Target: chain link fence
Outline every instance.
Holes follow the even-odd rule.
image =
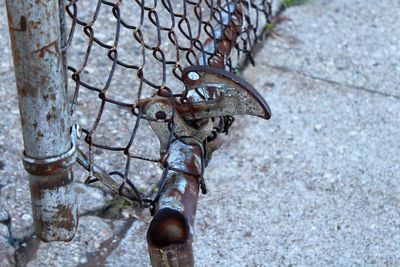
[[[159,1],[79,1],[71,0],[66,2],[67,24],[66,45],[63,49],[67,56],[69,75],[69,97],[71,101],[70,115],[82,128],[83,137],[79,144],[79,161],[89,172],[86,183],[92,183],[100,180],[117,192],[144,208],[152,208],[159,197],[160,191],[171,168],[165,159],[168,154],[171,142],[180,137],[175,131],[174,115],[167,120],[170,133],[165,151],[161,148],[157,137],[146,122],[154,120],[145,115],[140,103],[153,96],[163,97],[173,105],[175,114],[176,105],[184,104],[193,110],[192,99],[210,100],[214,97],[204,90],[196,89],[196,94],[190,94],[182,81],[183,69],[194,64],[221,68],[237,74],[245,60],[253,62],[251,55],[252,48],[260,41],[271,14],[271,2],[266,0],[235,1],[190,0],[176,1],[163,0]],[[227,133],[234,119],[230,116],[213,118],[213,134],[205,142],[211,141],[217,133]],[[205,165],[205,155],[202,155],[202,172],[199,176],[203,193],[205,193],[203,174]],[[202,122],[192,120],[194,126]]]

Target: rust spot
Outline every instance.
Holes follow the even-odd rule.
[[[32,25],[32,29],[36,29],[40,28],[41,24],[41,21],[33,21],[29,23]]]
[[[199,189],[199,185],[198,178],[195,177],[190,175],[185,175],[186,180],[188,184],[184,194],[182,196],[182,200],[181,200],[184,206],[184,212],[189,224],[193,226],[194,224],[195,217],[197,205]]]
[[[45,190],[55,190],[61,187],[65,187],[70,185],[72,183],[73,179],[71,174],[70,173],[69,169],[67,170],[66,171],[63,165],[64,170],[53,174],[52,175],[51,179],[45,179],[42,177],[35,178],[30,180],[30,188],[33,200],[34,199],[41,199],[42,193]],[[46,173],[42,174],[46,176]],[[58,167],[53,167],[56,168]]]
[[[55,218],[59,219],[53,222],[54,227],[61,228],[68,230],[69,231],[73,231],[75,227],[75,221],[74,216],[72,211],[72,207],[63,205],[57,205],[56,209],[59,211],[55,214]]]
[[[55,107],[53,105],[51,109],[47,114],[46,117],[47,122],[48,121],[50,121],[52,119],[56,119],[57,117],[57,111]]]
[[[216,54],[216,55],[209,59],[209,65],[213,67],[220,68],[224,68],[224,57],[220,54]]]
[[[235,41],[237,37],[237,33],[233,27],[231,27],[227,26],[229,27],[225,28],[224,32],[224,36],[226,39],[227,40],[233,42]]]
[[[20,21],[20,31],[25,32],[27,28],[27,22],[25,17],[23,16],[21,16]]]
[[[46,102],[47,101],[49,97],[49,95],[45,94],[44,93],[43,98]]]
[[[224,55],[226,56],[230,54],[231,50],[231,43],[229,41],[225,40],[221,41],[220,41],[217,46],[217,49],[219,53]]]
[[[10,27],[11,30],[18,32],[25,32],[27,28],[27,22],[25,16],[21,16],[20,19],[20,23],[19,28],[16,28]]]
[[[42,76],[40,80],[40,83],[43,87],[45,85],[47,81],[47,77],[45,76],[46,75]]]
[[[54,41],[47,44],[41,48],[33,51],[33,53],[38,53],[39,58],[43,58],[46,52],[50,54],[52,54],[58,56],[58,57],[61,56],[61,53],[59,48],[58,41]],[[54,51],[51,50],[51,47],[54,47]]]
[[[19,93],[19,96],[24,97],[28,96],[29,95],[31,97],[36,97],[37,93],[36,87],[30,83],[30,82],[26,80],[23,80],[19,83],[21,84],[17,84],[17,88]]]
[[[54,93],[50,94],[50,99],[53,101],[57,100],[56,99],[56,95],[57,94]]]
[[[20,90],[18,90],[18,93],[20,97],[26,97],[27,94],[25,90],[23,88]]]
[[[24,116],[21,116],[21,125],[23,129],[25,126],[26,121]]]
[[[149,240],[151,244],[157,247],[163,247],[168,246],[174,244],[182,244],[188,239],[189,235],[189,228],[185,218],[182,214],[175,210],[168,208],[166,208],[159,211],[152,221],[149,228],[147,235]]]
[[[42,177],[38,179],[33,179],[30,181],[35,229],[38,237],[44,241],[53,241],[57,240],[62,241],[69,241],[74,237],[74,233],[78,222],[78,216],[76,206],[76,202],[63,202],[66,196],[57,192],[59,187],[72,186],[69,185],[71,180],[69,174],[65,173],[60,176],[55,176],[50,179],[43,179]],[[47,209],[40,204],[44,201],[55,201],[51,208]],[[45,190],[54,193],[52,199],[45,199],[43,194]],[[50,180],[63,183],[56,187],[49,187],[50,184]]]

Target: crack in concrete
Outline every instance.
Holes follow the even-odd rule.
[[[366,87],[353,85],[351,84],[343,83],[333,80],[326,78],[319,77],[314,75],[284,66],[273,65],[269,64],[265,64],[265,66],[279,71],[290,73],[294,73],[302,76],[307,78],[323,82],[333,85],[335,85],[350,88],[350,89],[362,91],[367,92],[371,94],[375,94],[380,95],[386,97],[391,97],[400,100],[400,95],[396,95],[388,93],[377,91]]]
[[[86,187],[98,189],[101,191],[102,191],[104,197],[106,197],[108,194],[113,193],[112,191],[99,181],[95,183],[88,184],[80,181],[77,181],[76,183]],[[83,171],[87,172],[86,170]]]
[[[28,261],[33,260],[31,259],[35,257],[35,252],[31,253],[31,251],[36,251],[38,246],[28,246],[33,239],[34,241],[34,234],[30,234],[22,237],[23,238],[17,238],[13,237],[11,229],[12,222],[11,217],[8,211],[4,211],[6,212],[8,216],[7,220],[1,221],[0,223],[6,226],[8,231],[8,234],[7,241],[14,249],[13,255],[14,261],[15,266],[25,266]],[[19,255],[23,255],[23,258],[19,257]],[[25,242],[26,246],[22,246]]]
[[[0,223],[6,226],[8,233],[8,237],[6,237],[8,243],[12,246],[14,250],[13,253],[14,263],[17,267],[18,266],[17,249],[19,246],[17,239],[12,236],[11,225],[11,217],[10,213],[6,210],[4,208],[4,212],[7,214],[7,218],[4,220],[0,221]],[[0,197],[1,195],[1,189],[5,186],[2,184],[0,184]]]
[[[112,200],[107,202],[102,206],[96,209],[89,210],[79,215],[79,217],[92,216],[98,217],[102,219],[112,219],[110,220],[124,219],[124,216],[122,214],[122,210],[126,208],[135,209],[136,207],[132,205],[133,206],[128,206],[125,202],[126,200],[121,197],[117,196],[115,196]]]
[[[37,250],[38,250],[40,245],[40,241],[36,238],[34,234],[30,235],[22,238],[23,239],[16,240],[15,255],[15,262],[16,266],[25,266],[30,262],[36,258],[37,254]]]
[[[77,267],[104,266],[106,260],[119,245],[121,242],[129,232],[129,230],[132,225],[137,219],[132,217],[126,220],[126,222],[122,228],[118,232],[108,239],[101,243],[97,251],[93,253],[86,253],[87,262],[78,264]]]
[[[101,243],[99,249],[93,253],[87,253],[86,257],[88,261],[85,263],[76,265],[81,267],[90,266],[102,266],[106,260],[119,245],[126,235],[129,229],[137,219],[136,217],[129,217],[123,227],[110,238]],[[28,263],[36,258],[36,253],[39,248],[40,242],[33,234],[19,239],[12,238],[10,230],[11,224],[11,216],[10,218],[10,225],[8,228],[10,234],[10,238],[13,242],[11,244],[14,248],[14,258],[16,266],[26,266]],[[94,216],[103,219],[114,220],[124,218],[121,214],[121,206],[117,198],[107,204],[97,209],[87,211],[79,216],[81,218],[87,216]]]
[[[37,238],[36,240],[34,233],[18,239],[13,237],[11,233],[11,217],[7,211],[8,219],[0,222],[1,223],[7,226],[9,235],[8,240],[9,244],[14,248],[14,261],[17,266],[26,266],[28,263],[36,258],[36,253],[39,248],[40,242]],[[108,256],[116,249],[128,230],[137,218],[130,217],[120,231],[115,234],[109,239],[103,242],[100,246],[99,250],[93,254],[87,255],[88,263],[77,265],[80,266],[98,266],[97,264],[103,264]],[[114,220],[124,218],[121,214],[121,204],[118,197],[114,196],[113,201],[108,202],[103,206],[97,209],[91,210],[79,215],[79,217],[92,216],[98,217],[102,219],[107,219]],[[100,189],[105,197],[108,193],[111,193],[100,187],[95,187]]]

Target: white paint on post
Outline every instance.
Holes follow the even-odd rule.
[[[32,162],[63,155],[71,149],[70,126],[65,79],[65,69],[62,55],[59,7],[59,1],[10,0],[6,0],[7,13],[18,95],[24,144],[24,153]],[[34,164],[34,176],[31,170],[30,183],[35,228],[37,236],[47,241],[58,240],[70,240],[74,235],[77,223],[76,206],[76,194],[73,188],[73,177],[71,168],[38,163]]]

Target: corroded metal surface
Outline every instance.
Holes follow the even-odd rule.
[[[169,99],[156,97],[150,99],[153,99],[147,103],[144,111],[146,116],[150,119],[149,123],[156,134],[160,141],[160,151],[162,155],[167,153],[168,146],[172,139],[183,136],[192,138],[202,143],[209,135],[213,129],[213,123],[210,121],[208,121],[196,128],[189,126],[181,116],[181,113],[174,111],[173,100],[169,100],[173,102],[172,103],[168,101]],[[161,112],[165,115],[165,119],[160,121],[155,117]],[[172,134],[169,121],[174,120],[174,131]],[[179,104],[175,104],[175,109],[179,109]]]
[[[71,148],[65,153],[59,156],[44,158],[46,159],[35,159],[24,155],[23,160],[23,165],[26,171],[32,175],[43,176],[48,176],[52,175],[69,168],[76,162],[77,157],[75,144],[72,144]]]
[[[222,69],[204,66],[191,66],[184,69],[183,80],[188,89],[205,88],[211,87],[217,96],[213,101],[205,100],[200,102],[194,102],[192,106],[196,110],[195,115],[195,119],[206,118],[210,118],[219,116],[236,115],[251,115],[266,119],[271,118],[271,112],[267,103],[254,87],[240,77]],[[185,114],[180,113],[187,118],[192,116],[189,109]],[[190,75],[196,75],[196,79],[192,79]]]
[[[270,14],[270,4],[269,0],[217,1],[184,1],[177,3],[166,1],[143,2],[135,1],[128,3],[118,0],[111,2],[103,0],[93,2],[68,0],[65,7],[70,19],[68,39],[65,29],[64,7],[57,6],[64,1],[54,1],[47,3],[28,1],[7,2],[13,51],[21,109],[21,117],[26,145],[24,165],[31,174],[30,180],[36,228],[41,238],[48,240],[67,240],[71,238],[77,222],[73,178],[70,167],[76,156],[70,154],[71,146],[69,117],[83,104],[79,102],[82,89],[88,94],[95,93],[98,100],[91,123],[83,127],[84,140],[87,144],[87,154],[78,149],[78,160],[89,172],[88,183],[100,180],[113,190],[144,207],[150,208],[155,217],[149,231],[150,244],[158,248],[179,245],[180,249],[175,248],[166,254],[160,250],[160,257],[166,259],[170,265],[193,266],[191,243],[199,189],[206,193],[203,175],[205,166],[211,155],[221,144],[219,133],[227,133],[235,114],[250,114],[269,119],[269,108],[248,84],[227,72],[236,72],[242,59],[251,57],[252,46],[259,40]],[[118,145],[110,138],[110,144],[98,140],[103,114],[112,107],[127,111],[134,122],[127,141]],[[163,173],[157,190],[151,198],[145,198],[132,181],[132,160],[147,161],[162,164]],[[149,122],[160,141],[160,157],[155,159],[139,154],[135,146],[142,120]],[[72,104],[67,106],[65,70],[67,52],[74,51],[74,38],[78,30],[82,30],[78,42],[88,44],[79,61],[69,66],[75,90],[71,96]],[[125,161],[123,169],[105,169],[96,163],[95,149],[122,153]],[[129,70],[137,80],[129,88],[134,88],[128,97],[116,94],[113,81],[119,68]],[[104,51],[110,67],[96,68],[95,78],[86,76],[94,71],[89,66],[97,48]],[[108,12],[110,25],[99,25],[96,20],[104,12]],[[121,40],[126,31],[132,39],[128,42]],[[128,126],[120,124],[116,132]],[[239,98],[247,101],[246,105],[241,104]],[[161,76],[154,69],[160,70]]]
[[[74,49],[72,38],[79,28],[82,32],[80,40],[88,44],[80,62],[68,68],[73,72],[72,79],[76,84],[71,114],[79,107],[81,91],[98,96],[93,122],[82,127],[88,149],[87,155],[79,153],[79,161],[90,173],[88,183],[100,180],[115,191],[136,201],[143,207],[149,207],[154,217],[148,232],[149,250],[153,266],[193,266],[193,260],[191,242],[199,189],[206,193],[203,171],[214,151],[221,146],[220,133],[227,133],[234,119],[232,115],[248,114],[268,119],[271,114],[265,100],[247,83],[229,72],[235,73],[243,60],[251,57],[252,46],[259,41],[270,14],[270,4],[269,0],[217,1],[180,1],[172,3],[168,1],[136,1],[128,4],[124,1],[99,1],[93,6],[86,2],[69,0],[66,9],[71,18],[70,51]],[[121,144],[113,142],[114,136],[104,139],[99,138],[104,115],[112,106],[130,111],[133,124],[126,142]],[[160,163],[164,170],[157,188],[149,202],[137,189],[131,177],[137,177],[137,171],[132,168],[134,159]],[[142,121],[147,121],[160,141],[160,156],[157,160],[138,153],[137,143],[144,142],[139,138]],[[123,168],[110,171],[96,163],[95,150],[123,153],[126,160]],[[127,88],[114,88],[113,83],[119,69],[127,69],[137,80]],[[91,77],[90,58],[96,56],[95,49],[101,49],[108,56],[107,68],[97,69]],[[98,18],[108,11],[110,24],[100,26]],[[119,123],[115,133],[128,126],[126,117],[124,122]],[[85,17],[79,13],[84,9],[92,9],[92,15]],[[129,97],[119,97],[119,92],[129,90]],[[124,33],[129,33],[129,46],[123,40]],[[107,27],[108,35],[103,28]]]
[[[202,178],[206,163],[210,160],[212,152],[221,146],[221,140],[217,132],[213,134],[213,122],[208,118],[227,115],[254,115],[268,120],[270,116],[269,106],[253,87],[238,77],[218,68],[202,66],[192,66],[184,70],[183,80],[189,89],[195,89],[202,88],[218,96],[214,99],[192,101],[190,105],[181,103],[172,97],[166,98],[158,95],[141,101],[140,105],[151,126],[159,138],[161,146],[160,156],[164,157],[163,164],[167,174],[162,181],[154,208],[155,215],[148,230],[147,238],[152,266],[193,266],[192,237],[199,189],[199,185],[205,190]],[[194,126],[190,120],[201,121],[200,125]],[[204,141],[209,137],[211,137],[209,142]],[[174,122],[172,129],[170,122]]]
[[[155,209],[155,214],[147,233],[147,238],[149,249],[150,258],[153,266],[193,266],[194,262],[193,258],[192,241],[200,180],[203,168],[203,157],[204,153],[200,143],[190,139],[187,144],[178,139],[171,144],[170,152],[166,161],[168,166],[171,170],[166,178],[163,188],[157,202]]]
[[[189,266],[193,265],[191,242],[199,189],[206,193],[203,174],[212,152],[221,146],[220,133],[227,133],[235,115],[249,114],[268,119],[271,113],[264,99],[248,84],[240,78],[230,73],[236,71],[242,59],[251,57],[251,49],[259,39],[270,13],[270,4],[267,0],[231,1],[184,1],[172,4],[167,1],[155,2],[133,2],[133,7],[128,7],[120,0],[113,2],[100,0],[92,6],[83,1],[67,0],[66,10],[71,18],[68,39],[65,29],[64,6],[58,7],[62,0],[44,4],[40,1],[8,2],[10,28],[21,108],[21,117],[24,130],[24,140],[26,144],[24,165],[29,172],[36,231],[40,237],[46,240],[70,240],[78,220],[71,165],[75,160],[75,143],[71,146],[69,117],[76,109],[81,89],[85,89],[96,94],[99,100],[99,108],[92,125],[84,127],[83,132],[88,148],[87,155],[78,149],[78,162],[89,171],[88,183],[100,180],[115,192],[137,203],[142,207],[149,207],[155,216],[148,233],[151,259],[154,265]],[[103,114],[110,105],[129,110],[135,122],[128,141],[122,146],[98,142],[97,135]],[[131,159],[160,163],[164,170],[156,193],[152,199],[145,199],[130,179]],[[71,107],[67,106],[65,70],[67,49],[73,49],[73,36],[80,26],[88,44],[80,63],[70,66],[75,87]],[[149,122],[160,141],[160,159],[153,159],[137,154],[134,143],[142,120]],[[118,68],[130,69],[137,76],[136,95],[124,98],[111,94],[115,74]],[[106,77],[105,84],[93,82],[84,75],[92,71],[88,67],[94,49],[106,49],[111,68],[106,75],[97,75],[96,79]],[[94,149],[123,152],[126,162],[124,171],[106,171],[95,163]],[[106,8],[115,24],[112,39],[103,37],[110,32],[104,30],[104,35],[99,34],[97,19]],[[124,48],[120,38],[123,31],[130,31],[133,38],[129,49]],[[87,19],[79,13],[83,7],[94,7],[92,16]],[[127,56],[126,51],[134,51],[136,56]],[[154,68],[162,70],[160,76],[153,72]]]
[[[61,46],[59,9],[57,1],[16,1],[6,0],[10,36],[19,101],[21,120],[25,150],[25,165],[30,173],[29,183],[30,183],[34,221],[37,236],[45,241],[60,240],[69,241],[74,235],[78,221],[77,214],[77,203],[71,167],[74,157],[74,153],[68,154],[71,150],[70,126],[69,119]]]
[[[58,12],[58,6],[56,1],[36,3],[36,1],[21,1],[6,1],[15,72],[19,100],[24,143],[29,145],[25,148],[25,154],[30,157],[38,159],[60,155],[69,150],[71,144],[69,119],[66,111],[68,106],[63,75],[63,64],[61,56],[60,33],[60,26]]]
[[[149,113],[149,108],[154,109],[151,113],[150,121],[162,120],[166,121],[172,117],[174,109],[184,120],[194,120],[224,116],[233,115],[251,115],[266,119],[271,118],[271,111],[266,101],[253,86],[238,76],[219,68],[197,65],[184,68],[183,77],[183,81],[188,91],[188,95],[194,95],[197,89],[204,89],[208,92],[208,99],[193,99],[192,97],[190,102],[179,102],[179,100],[174,98],[168,98],[158,95],[148,98],[139,100],[138,106],[142,107],[146,106],[145,113]],[[157,103],[171,106],[167,114],[161,109],[163,107],[147,106],[149,102]],[[163,114],[161,118],[159,114]]]
[[[187,125],[193,129],[205,129],[198,132],[202,140],[204,135],[209,143],[219,133],[227,133],[234,120],[232,114],[213,112],[201,119],[191,116],[199,106],[201,101],[207,99],[209,104],[217,101],[218,92],[206,83],[196,88],[185,88],[184,78],[185,68],[194,65],[210,66],[235,73],[242,61],[250,57],[253,46],[261,40],[262,34],[270,18],[271,8],[269,0],[179,1],[175,2],[163,1],[95,1],[67,0],[66,9],[69,16],[70,30],[67,43],[68,53],[73,54],[79,50],[79,56],[70,61],[69,69],[72,73],[70,83],[75,86],[70,113],[75,114],[79,113],[82,106],[90,106],[91,117],[82,124],[84,138],[87,148],[80,150],[86,153],[87,162],[86,166],[91,174],[88,183],[111,177],[105,174],[96,178],[95,165],[118,180],[121,192],[131,191],[138,192],[135,180],[148,181],[147,172],[139,172],[137,166],[143,166],[152,162],[162,163],[173,137],[183,135],[176,131],[180,116],[185,120],[192,120]],[[168,127],[161,126],[163,138],[156,132],[161,142],[160,148],[162,152],[159,158],[147,154],[143,144],[149,143],[152,133],[143,134],[148,124],[142,121],[150,122],[154,130],[158,122],[166,122]],[[105,114],[115,109],[127,111],[127,116],[113,123],[114,130],[105,132],[106,118]],[[106,164],[106,160],[96,158],[95,153],[118,153],[121,159],[118,163]],[[155,105],[167,104],[174,115],[169,116]],[[154,200],[157,193],[148,191],[136,198],[140,201],[149,196]],[[154,112],[150,115],[143,109],[154,99]],[[124,88],[115,87],[114,79],[124,79]],[[93,66],[93,57],[102,68]],[[211,133],[207,133],[211,124],[206,121],[212,120]],[[127,134],[122,137],[121,130],[126,130]],[[160,179],[167,175],[164,171]],[[152,201],[150,208],[156,204]],[[248,104],[258,103],[254,101]]]
[[[74,179],[71,167],[50,176],[42,176],[30,175],[29,180],[32,204],[32,211],[34,219],[34,225],[36,234],[42,241],[70,241],[74,236],[78,221],[78,208],[74,183]]]

